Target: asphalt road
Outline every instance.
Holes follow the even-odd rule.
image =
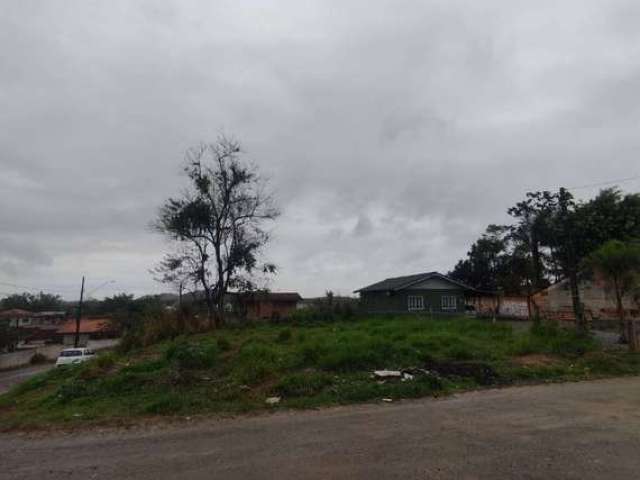
[[[640,477],[640,377],[604,381],[534,386],[469,393],[441,400],[432,399],[301,412],[291,412],[224,420],[194,420],[177,425],[149,425],[126,431],[96,431],[71,434],[0,434],[0,479],[271,479],[414,479],[627,479]]]
[[[0,394],[7,392],[11,387],[28,379],[39,373],[43,372],[54,367],[54,363],[48,363],[46,364],[21,368],[12,370],[0,371]]]

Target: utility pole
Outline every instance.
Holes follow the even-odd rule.
[[[83,275],[82,279],[82,283],[80,296],[80,300],[77,311],[76,320],[76,327],[74,345],[75,349],[79,346],[80,334],[80,325],[82,313],[83,299],[85,282],[85,278]]]

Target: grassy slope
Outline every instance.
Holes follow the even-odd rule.
[[[549,328],[534,332],[515,333],[510,326],[468,319],[425,320],[418,317],[364,319],[353,322],[288,327],[268,325],[242,329],[232,329],[180,338],[125,355],[105,354],[89,364],[51,371],[33,378],[0,398],[0,429],[61,423],[76,424],[123,420],[150,415],[186,415],[216,413],[230,414],[266,409],[265,398],[274,395],[283,397],[280,406],[298,408],[351,403],[384,398],[405,398],[444,394],[451,391],[479,387],[479,380],[471,376],[416,377],[413,381],[378,383],[370,378],[371,369],[380,368],[399,368],[421,366],[428,362],[482,362],[497,371],[496,385],[533,381],[583,379],[640,372],[640,356],[619,352],[604,352],[593,340],[576,338],[571,332]]]

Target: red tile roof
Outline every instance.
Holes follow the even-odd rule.
[[[109,318],[97,318],[95,319],[81,319],[80,324],[80,333],[86,333],[88,334],[101,332],[109,330],[112,328],[111,321]],[[76,331],[76,320],[69,320],[58,329],[57,333],[62,334],[74,334]]]

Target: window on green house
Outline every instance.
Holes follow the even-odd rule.
[[[455,296],[450,296],[446,295],[441,297],[441,309],[444,310],[456,310],[457,306],[457,297]]]
[[[424,310],[424,297],[422,296],[408,296],[408,310],[412,311],[417,310]]]

